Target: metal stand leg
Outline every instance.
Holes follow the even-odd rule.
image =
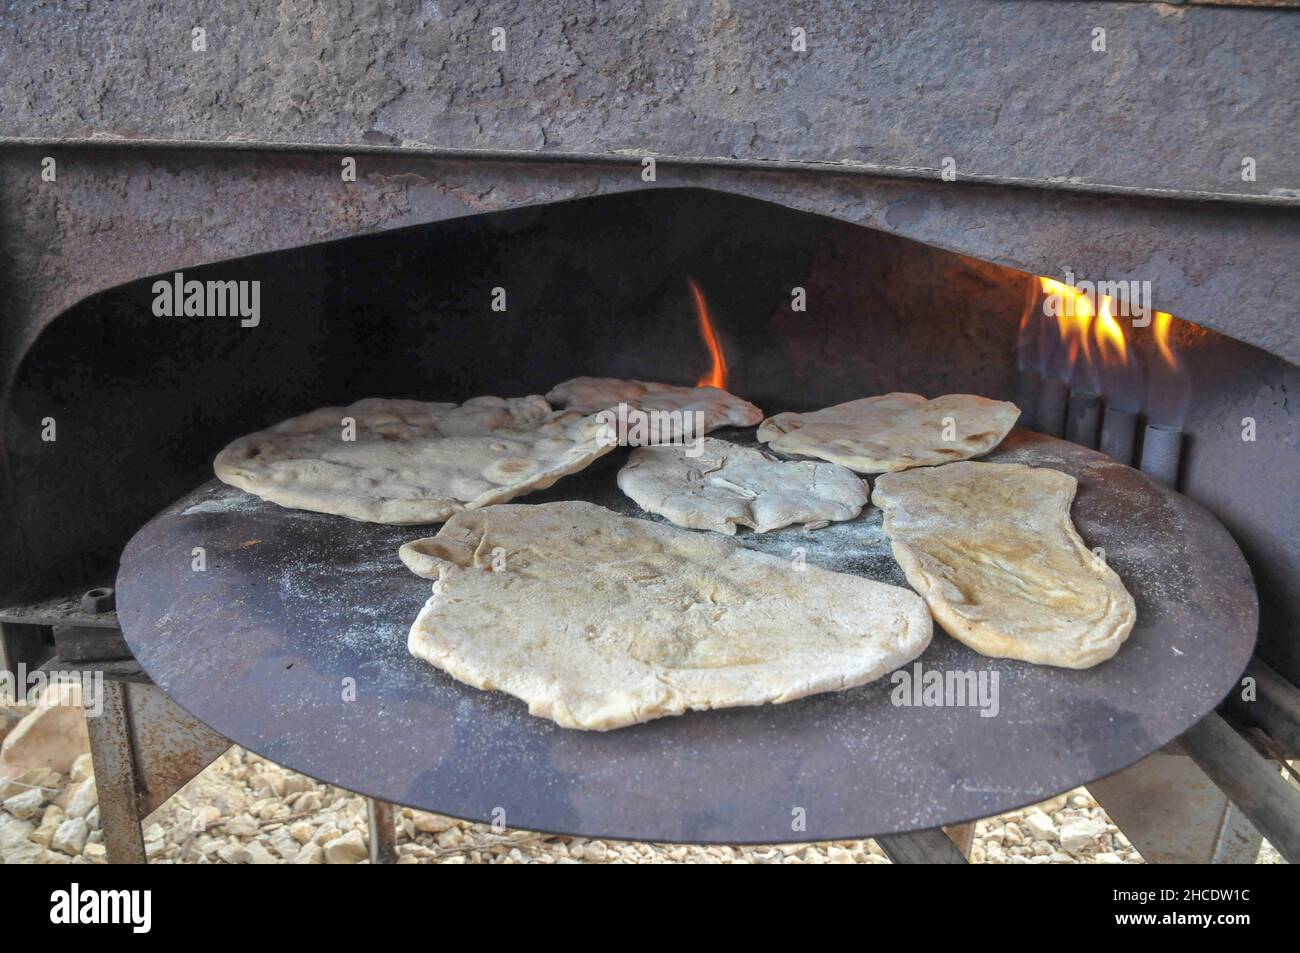
[[[396,846],[396,819],[394,806],[390,803],[367,798],[367,816],[369,828],[369,848],[371,864],[395,864],[398,858]]]
[[[967,860],[952,839],[941,829],[932,829],[903,834],[879,836],[874,839],[895,864],[966,864]]]
[[[162,691],[139,674],[132,674],[130,681],[105,678],[102,683],[103,709],[99,715],[86,717],[107,858],[110,863],[146,863],[141,822],[175,792],[230,747],[230,742],[176,706]]]
[[[118,682],[105,682],[103,686],[103,711],[98,717],[86,718],[94,768],[100,815],[108,862],[115,864],[146,864],[146,857],[140,820],[139,791],[127,699],[127,684]]]

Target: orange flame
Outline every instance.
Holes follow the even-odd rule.
[[[1118,318],[1117,302],[1112,296],[1081,289],[1057,280],[1039,276],[1038,286],[1043,294],[1053,299],[1054,308],[1048,310],[1046,299],[1043,303],[1045,314],[1038,328],[1040,372],[1054,376],[1071,385],[1103,395],[1113,406],[1134,410],[1141,407],[1145,388],[1142,371],[1129,344],[1125,330]]]
[[[1153,330],[1154,336],[1160,358],[1169,370],[1176,372],[1180,369],[1181,363],[1174,351],[1170,339],[1170,334],[1173,316],[1168,312],[1154,311]]]
[[[1095,327],[1098,344],[1098,351],[1103,364],[1109,367],[1124,367],[1127,362],[1127,343],[1121,326],[1112,313],[1112,303],[1109,296],[1103,296],[1102,303]]]
[[[1156,354],[1151,366],[1151,376],[1146,408],[1149,419],[1154,422],[1174,426],[1181,426],[1190,407],[1191,395],[1190,377],[1171,340],[1173,316],[1168,312],[1154,311],[1152,325],[1153,336],[1156,346]]]
[[[1079,365],[1090,375],[1094,368],[1092,353],[1092,330],[1095,314],[1093,300],[1088,294],[1055,279],[1039,277],[1041,288],[1046,294],[1054,297],[1057,303],[1056,315],[1058,337],[1066,352],[1066,380]]]
[[[697,380],[696,386],[725,389],[727,382],[727,367],[724,353],[711,320],[706,300],[701,290],[694,280],[688,277],[688,283],[696,308],[701,336],[711,354],[712,362],[711,370]]]

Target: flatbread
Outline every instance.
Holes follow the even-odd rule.
[[[218,454],[213,467],[219,479],[282,506],[389,524],[437,523],[462,510],[502,502],[555,483],[562,476],[579,471],[614,447],[598,439],[599,423],[576,412],[555,412],[541,396],[507,399],[485,396],[457,404],[371,398],[343,407],[322,408],[234,441]],[[343,440],[343,418],[355,419],[355,441]]]
[[[713,387],[684,387],[659,383],[609,378],[578,377],[557,385],[546,394],[547,400],[558,407],[584,414],[592,414],[623,404],[636,409],[704,413],[704,433],[726,426],[747,427],[757,425],[763,418],[762,410],[725,390]]]
[[[731,540],[620,515],[584,501],[496,506],[456,514],[433,537],[408,543],[399,550],[403,562],[420,576],[437,579],[432,594],[410,630],[408,650],[473,687],[504,691],[527,702],[530,713],[569,728],[607,730],[694,710],[785,702],[814,693],[845,689],[874,680],[921,654],[930,640],[932,624],[923,602],[906,589],[806,565],[741,548]]]
[[[840,464],[860,473],[875,474],[978,457],[995,448],[1013,427],[1021,410],[1013,403],[964,394],[946,395],[930,400],[916,394],[892,393],[844,403],[806,414],[782,413],[761,422],[756,437],[781,453],[816,457]],[[954,424],[953,440],[945,439],[945,418]]]
[[[1135,602],[1115,572],[1089,550],[1076,531],[1069,514],[1078,483],[1073,476],[1054,470],[1023,465],[964,462],[877,477],[872,501],[884,511],[884,529],[910,584],[925,598],[936,621],[955,638],[984,655],[1076,669],[1089,668],[1113,656],[1130,633],[1136,618]]]
[[[851,471],[835,464],[809,461],[781,462],[761,452],[712,438],[705,438],[699,456],[688,456],[688,448],[677,446],[642,447],[633,451],[617,478],[619,487],[643,509],[663,516],[676,525],[734,535],[739,524],[760,533],[791,525],[847,520],[856,517],[870,498],[866,483]]]

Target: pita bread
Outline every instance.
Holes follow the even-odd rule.
[[[879,476],[872,501],[884,511],[884,529],[908,581],[926,600],[935,619],[951,635],[983,655],[1076,669],[1089,668],[1113,656],[1127,637],[1136,619],[1135,602],[1115,572],[1095,557],[1076,532],[1069,514],[1078,481],[1059,471],[1022,465],[966,462]]]
[[[323,408],[235,440],[218,454],[213,467],[220,480],[282,506],[343,516],[362,521],[395,524],[436,523],[459,511],[508,500],[555,483],[562,476],[579,471],[614,447],[598,440],[598,423],[572,412],[556,413],[541,396],[507,399],[484,396],[459,404],[369,398],[345,407]],[[343,440],[343,418],[355,419],[355,441]]]
[[[557,406],[583,414],[590,414],[616,407],[621,403],[642,410],[657,410],[679,412],[703,412],[705,433],[726,426],[748,427],[758,424],[763,418],[762,410],[718,387],[687,387],[612,378],[577,377],[558,385],[547,393],[547,399]]]
[[[956,461],[982,455],[996,447],[1013,427],[1021,412],[1015,404],[965,394],[946,395],[930,400],[916,394],[892,393],[849,402],[806,414],[782,413],[761,422],[756,437],[781,453],[815,457],[837,463],[861,473],[874,474]],[[949,418],[955,429],[952,440],[945,439],[945,428]]]
[[[909,590],[808,565],[801,572],[788,560],[742,548],[730,540],[627,517],[586,502],[494,506],[455,515],[432,537],[403,545],[399,556],[418,575],[438,580],[410,631],[408,650],[473,687],[502,690],[527,702],[531,713],[570,728],[606,730],[697,709],[785,702],[814,693],[845,689],[874,680],[919,655],[928,646],[932,624],[923,602]]]
[[[761,533],[791,525],[847,520],[856,517],[870,498],[866,483],[848,469],[831,463],[806,461],[780,462],[758,451],[708,437],[702,441],[701,454],[692,458],[682,446],[645,447],[634,450],[617,477],[619,488],[645,510],[663,516],[676,525],[734,535],[739,524]]]

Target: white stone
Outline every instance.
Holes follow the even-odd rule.
[[[275,864],[279,862],[277,858],[268,851],[262,844],[257,841],[253,841],[246,845],[246,849],[249,863],[258,865]]]
[[[260,832],[260,826],[257,820],[247,814],[240,814],[225,821],[224,827],[228,833],[239,836],[253,836]]]
[[[413,818],[415,830],[426,833],[440,833],[456,825],[456,820],[440,815],[419,811],[415,811]]]
[[[1061,847],[1072,854],[1076,853],[1091,845],[1102,829],[1097,822],[1089,818],[1070,818],[1062,825],[1059,832],[1059,839]]]
[[[298,844],[304,845],[311,841],[314,833],[314,830],[311,825],[305,822],[298,822],[288,828],[289,833]]]
[[[45,812],[40,824],[37,828],[29,837],[31,841],[46,848],[50,847],[55,833],[64,819],[64,812],[56,805],[51,805]]]
[[[56,862],[53,858],[58,858],[65,863],[68,858],[62,855],[52,855],[45,847],[33,842],[28,842],[15,845],[5,851],[3,859],[5,864],[42,864]]]
[[[284,791],[286,796],[303,792],[309,792],[314,790],[315,784],[311,779],[296,773],[288,773],[283,777]]]
[[[87,778],[78,783],[70,792],[65,807],[65,813],[70,817],[85,817],[98,803],[97,787],[93,778]]]
[[[292,803],[293,812],[299,814],[304,814],[315,813],[321,810],[322,804],[319,794],[313,791],[307,791],[295,796],[295,800]]]
[[[246,847],[241,843],[236,842],[234,843],[229,843],[217,850],[217,856],[223,861],[228,864],[239,864],[248,863],[249,859],[249,855]]]
[[[295,864],[319,864],[324,863],[324,855],[321,847],[314,843],[306,843],[291,862]]]
[[[357,863],[368,858],[368,849],[362,834],[357,830],[353,830],[324,844],[325,864],[352,864]]]
[[[72,781],[83,781],[89,778],[93,777],[94,772],[92,755],[88,752],[79,756],[74,762],[71,768],[70,775]]]
[[[3,801],[4,810],[23,820],[31,819],[40,814],[48,799],[44,791],[39,788],[30,788]]]
[[[0,813],[0,851],[28,841],[37,826],[31,822],[20,819],[6,813]]]
[[[1050,818],[1042,812],[1037,810],[1032,810],[1025,815],[1024,825],[1035,840],[1054,840],[1057,836],[1057,831]]]
[[[322,844],[335,839],[340,836],[341,832],[338,827],[331,823],[327,823],[317,829],[312,838],[315,843]]]
[[[291,863],[300,851],[300,844],[296,841],[288,830],[284,828],[280,828],[271,835],[269,839],[270,848],[281,858]]]
[[[57,829],[52,839],[51,848],[69,855],[75,855],[80,853],[86,842],[89,832],[89,828],[84,818],[77,817],[64,820]]]
[[[218,822],[221,816],[217,808],[211,805],[199,805],[191,811],[190,820],[191,830],[197,832],[206,831]]]
[[[5,738],[0,748],[0,776],[7,776],[25,769],[46,768],[66,775],[78,757],[90,749],[84,709],[80,705],[80,685],[63,684],[49,687],[45,693],[53,700],[57,697],[58,704],[41,705],[33,709]]]

